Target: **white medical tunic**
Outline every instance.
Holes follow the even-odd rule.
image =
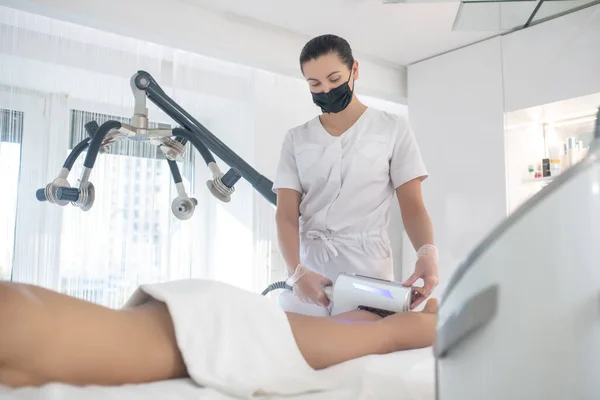
[[[283,143],[279,165],[273,189],[292,189],[301,193],[299,229],[300,239],[300,260],[306,267],[334,281],[340,272],[350,272],[383,279],[393,279],[391,246],[387,231],[390,215],[390,208],[396,187],[417,178],[424,179],[428,176],[417,143],[407,121],[404,117],[368,107],[354,125],[339,137],[333,136],[326,131],[317,117],[287,132]],[[303,303],[290,291],[283,291],[279,297],[279,304],[287,311],[320,316],[328,315],[328,309],[319,306]]]

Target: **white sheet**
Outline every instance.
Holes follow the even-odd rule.
[[[287,397],[273,396],[269,400],[330,400],[334,399],[429,400],[434,400],[434,363],[431,348],[378,356],[369,356],[354,360],[322,371],[322,375],[344,383],[341,387],[323,392]],[[0,388],[0,399],[31,400],[147,400],[152,399],[193,400],[200,399],[231,400],[236,399],[213,389],[199,387],[190,379],[183,379],[140,385],[129,385],[118,387],[92,387],[82,388],[59,384],[51,384],[39,389],[28,388],[4,393]]]
[[[321,371],[314,371],[306,363],[296,345],[285,313],[266,298],[219,282],[203,280],[186,280],[142,286],[127,303],[126,307],[143,303],[151,297],[166,303],[174,323],[176,339],[191,379],[107,388],[103,387],[76,388],[66,385],[52,384],[40,389],[24,389],[2,394],[18,399],[108,399],[167,398],[172,399],[213,398],[217,399],[250,398],[257,393],[266,393],[270,399],[292,396],[299,399],[363,398],[425,400],[433,398],[433,362],[430,349],[361,358]]]
[[[210,280],[195,280],[191,279],[141,286],[124,307],[134,306],[147,301],[150,296],[166,304],[174,324],[176,340],[190,377],[199,385],[215,389],[232,396],[251,398],[255,394],[290,395],[334,388],[337,383],[324,379],[306,363],[296,344],[285,313],[265,297],[224,283]]]

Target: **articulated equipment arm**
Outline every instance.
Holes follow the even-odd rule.
[[[44,188],[38,190],[36,194],[39,201],[47,201],[63,206],[71,203],[85,211],[92,207],[95,196],[95,190],[89,178],[98,154],[108,152],[112,143],[120,139],[129,139],[139,141],[147,141],[158,146],[165,155],[179,196],[172,202],[172,211],[180,219],[189,219],[193,214],[197,201],[186,194],[176,161],[181,160],[188,142],[200,153],[212,173],[213,178],[206,183],[210,192],[221,201],[229,203],[236,182],[243,177],[272,205],[276,205],[276,194],[272,191],[273,183],[254,169],[165,93],[151,75],[144,71],[138,71],[130,80],[135,101],[134,114],[129,125],[115,121],[107,121],[99,127],[96,121],[89,121],[85,127],[89,136],[73,148],[56,179]],[[173,129],[149,129],[146,102],[148,98],[181,126]],[[76,160],[87,148],[87,153],[78,187],[71,187],[67,178]],[[211,151],[231,167],[224,175],[216,163]]]

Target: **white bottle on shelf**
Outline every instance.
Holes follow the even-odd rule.
[[[564,142],[563,146],[563,150],[561,160],[561,164],[562,170],[563,172],[571,166],[569,157],[568,144]]]
[[[561,170],[561,165],[560,148],[558,147],[551,147],[548,152],[550,164],[550,176],[554,177],[560,174]]]
[[[569,167],[571,167],[577,163],[577,155],[575,146],[575,138],[569,138],[567,142],[567,148],[568,146],[567,153],[567,160],[568,158]]]
[[[578,141],[578,148],[579,152],[578,157],[579,157],[579,161],[582,161],[587,155],[587,150],[588,149],[584,148],[584,144],[583,141]]]

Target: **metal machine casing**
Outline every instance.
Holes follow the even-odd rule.
[[[440,306],[435,350],[437,398],[443,400],[484,399],[489,400],[524,399],[598,399],[600,395],[600,148],[596,147],[587,158],[558,177],[492,232],[458,269],[449,283]]]

